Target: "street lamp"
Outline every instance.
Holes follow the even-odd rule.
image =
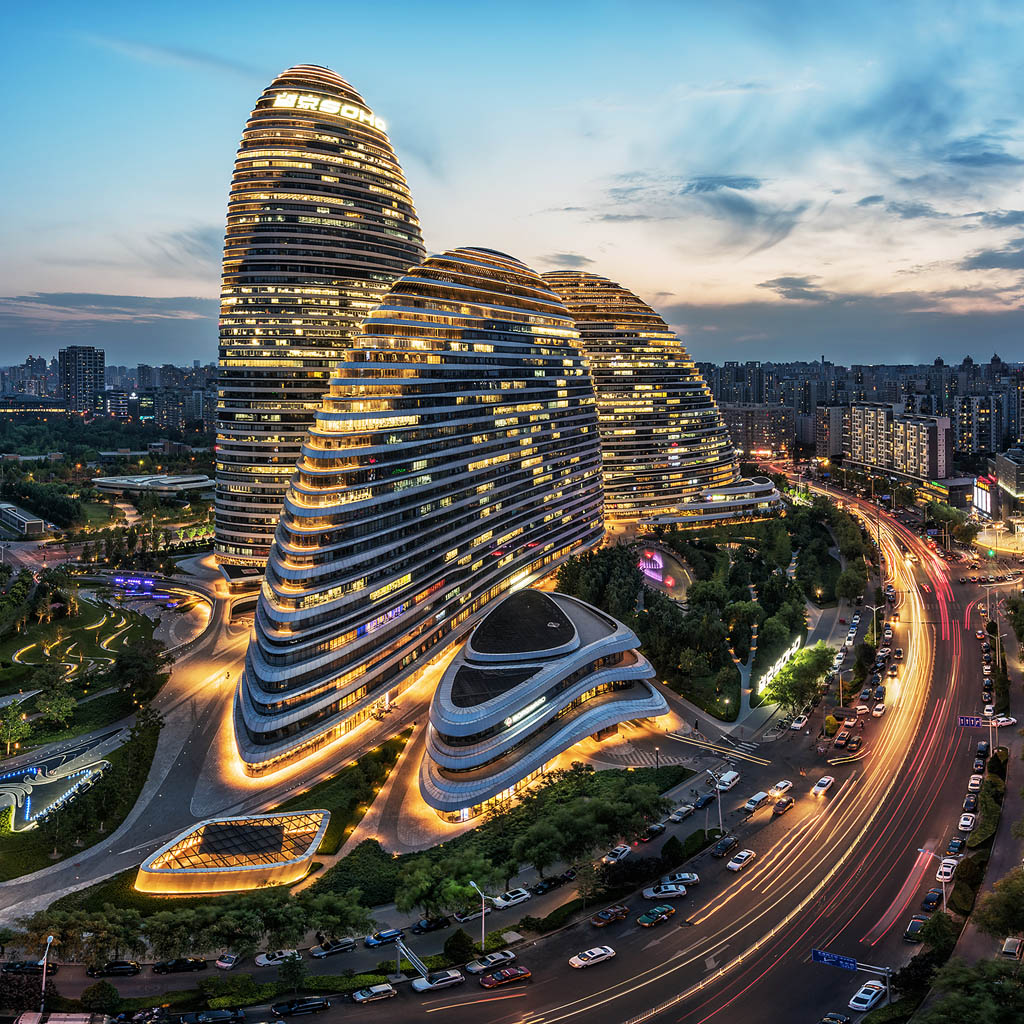
[[[40,1002],[40,1014],[42,1015],[45,1010],[45,990],[49,951],[54,940],[54,936],[50,934],[47,938],[46,945],[42,962],[43,967]]]
[[[720,836],[724,835],[724,831],[721,808],[721,793],[718,789],[718,785],[720,781],[720,776],[715,772],[710,769],[705,769],[705,771],[712,779],[715,785],[716,791],[716,803],[718,811],[719,825]]]
[[[871,609],[873,614],[873,626],[872,630],[876,645],[878,640],[877,629],[877,611],[885,608],[884,603],[879,605],[866,605],[866,607]]]
[[[930,850],[919,848],[917,852],[926,854],[941,863],[943,859],[942,857]],[[943,911],[947,912],[946,891],[946,881],[943,877],[942,882],[943,906]]]
[[[474,881],[470,880],[469,885],[481,896],[481,956],[486,955],[486,900],[490,900],[494,902],[495,898],[483,892]]]
[[[656,745],[655,749],[656,761],[656,770],[660,769],[660,747]]]

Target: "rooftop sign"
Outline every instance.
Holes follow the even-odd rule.
[[[318,112],[338,116],[372,126],[383,132],[386,128],[385,121],[368,110],[355,104],[346,104],[334,99],[313,94],[302,94],[294,92],[280,92],[276,96],[272,107]]]

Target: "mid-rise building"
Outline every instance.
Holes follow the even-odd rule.
[[[419,224],[403,174],[386,133],[385,123],[347,82],[327,68],[303,65],[286,70],[263,92],[249,118],[237,154],[227,214],[220,321],[220,371],[217,451],[216,550],[221,562],[262,567],[267,558],[291,475],[335,364],[347,348],[358,323],[379,301],[390,284],[425,255]]]
[[[355,347],[343,356],[305,442],[287,495],[268,563],[235,706],[235,736],[246,769],[256,776],[313,753],[385,710],[418,669],[466,631],[489,602],[554,570],[564,559],[596,544],[603,536],[600,446],[594,391],[572,316],[543,280],[516,259],[489,250],[459,249],[431,258],[397,282],[364,321]]]
[[[526,589],[509,595],[486,614],[446,670],[432,700],[426,751],[420,769],[420,790],[425,801],[445,820],[462,823],[509,799],[542,774],[555,759],[588,736],[611,736],[622,722],[667,714],[668,704],[653,682],[654,669],[638,649],[639,642],[634,632],[596,608],[569,596]]]
[[[844,428],[844,464],[873,473],[879,473],[911,481],[940,480],[950,476],[952,469],[951,425],[948,417],[932,416],[905,412],[902,404],[857,402],[851,406]]]
[[[58,351],[58,367],[61,396],[69,413],[88,413],[103,412],[103,394],[105,390],[105,350],[89,346],[70,346]]]
[[[815,455],[819,460],[831,459],[842,454],[843,450],[843,422],[845,407],[836,405],[816,407],[815,416]]]
[[[957,452],[967,454],[993,453],[1002,446],[1005,432],[1004,404],[1002,395],[989,393],[980,395],[957,395],[953,400],[952,426],[954,447]]]
[[[796,438],[796,417],[792,407],[749,403],[722,403],[719,407],[726,428],[734,446],[741,455],[759,457],[780,456],[793,454]]]
[[[671,514],[703,491],[733,484],[739,476],[732,442],[708,388],[677,336],[653,309],[624,287],[597,275],[575,272],[554,272],[543,275],[574,316],[593,379],[598,405],[602,449],[606,520],[610,522],[628,522]]]

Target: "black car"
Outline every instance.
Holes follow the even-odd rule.
[[[734,836],[728,835],[717,841],[711,852],[713,857],[721,858],[725,857],[734,847],[738,845],[738,839]]]
[[[948,842],[946,851],[947,855],[955,856],[961,853],[966,848],[966,840],[960,837],[953,837]]]
[[[716,801],[717,794],[713,792],[701,794],[697,799],[693,805],[696,811],[704,808]]]
[[[876,701],[884,701],[886,694],[886,689],[884,685],[880,685],[876,687],[874,696]]]
[[[2,970],[3,973],[30,975],[41,975],[43,972],[43,965],[41,960],[39,961],[11,961],[3,965]],[[48,976],[56,974],[59,969],[58,965],[48,961],[46,970]]]
[[[533,895],[543,895],[565,884],[559,875],[559,877],[547,878],[541,880],[530,889]]]
[[[833,1012],[829,1012],[821,1019],[820,1024],[851,1024],[852,1018],[844,1014]]]
[[[329,1008],[331,1004],[327,999],[315,996],[298,998],[275,1004],[270,1007],[272,1013],[276,1016],[281,1017],[319,1013]]]
[[[977,793],[968,793],[965,798],[963,804],[963,811],[973,813],[977,811],[979,801]]]
[[[928,890],[923,899],[921,906],[924,911],[935,911],[942,903],[942,890],[938,888],[933,888]]]
[[[414,924],[411,929],[413,934],[422,934],[446,928],[450,926],[450,919],[447,917],[437,917],[435,918],[427,918],[421,919]]]
[[[558,879],[564,884],[573,881],[577,876],[577,869],[573,867],[569,867],[566,871],[562,872]]]
[[[205,959],[189,957],[164,960],[154,963],[152,970],[158,974],[164,974],[200,971],[206,969],[208,965]]]
[[[918,943],[922,941],[920,933],[925,924],[928,922],[928,917],[921,915],[914,915],[910,920],[904,934],[904,941],[910,943]]]
[[[650,841],[665,832],[666,826],[662,823],[653,823],[647,827],[639,837],[639,841],[645,843]]]
[[[975,757],[973,764],[973,773],[979,773],[984,772],[986,768],[987,760],[984,756],[979,755]]]
[[[977,748],[977,755],[981,757],[988,757],[990,750],[990,746],[989,741],[978,741]]]
[[[184,1014],[179,1016],[179,1024],[241,1024],[245,1019],[244,1011],[240,1008],[208,1010]]]
[[[109,961],[101,966],[91,966],[87,968],[86,973],[90,977],[134,976],[140,974],[142,969],[138,962],[127,960]]]

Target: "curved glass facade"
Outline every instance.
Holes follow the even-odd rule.
[[[305,436],[330,380],[330,374],[360,321],[397,277],[422,260],[424,253],[420,228],[407,185],[383,123],[349,84],[327,68],[302,65],[287,70],[266,87],[250,116],[238,148],[228,206],[224,251],[220,325],[218,427],[216,455],[216,550],[220,561],[262,567],[268,555],[284,497]]]
[[[236,745],[250,774],[260,774],[311,753],[381,710],[420,666],[471,625],[475,615],[496,596],[550,571],[560,560],[598,542],[603,535],[600,448],[593,386],[577,343],[574,321],[540,276],[515,259],[489,250],[466,248],[435,256],[395,283],[381,304],[366,317],[353,348],[343,356],[302,449],[270,555],[235,707]]]
[[[678,337],[653,309],[624,287],[605,278],[586,273],[561,271],[542,275],[558,294],[574,317],[594,381],[597,396],[602,447],[606,518],[610,521],[632,521],[673,514],[709,489],[732,484],[738,479],[738,468],[729,434],[710,391]]]

